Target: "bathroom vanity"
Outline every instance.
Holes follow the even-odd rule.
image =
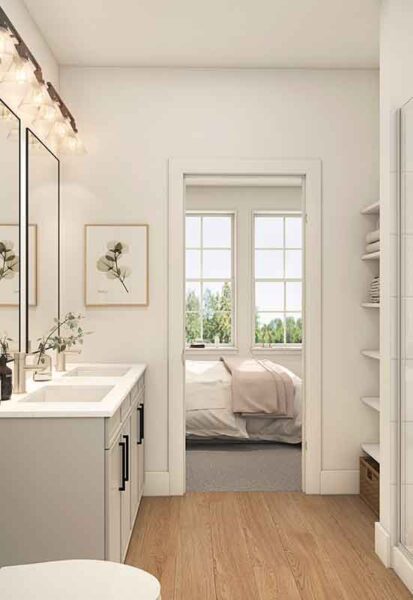
[[[30,383],[28,394],[13,396],[11,400],[0,404],[0,532],[0,566],[66,559],[103,559],[120,562],[124,561],[144,486],[144,427],[145,365],[82,365],[72,366],[68,372],[55,375],[53,381],[40,384]]]

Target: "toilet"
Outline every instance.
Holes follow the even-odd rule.
[[[39,563],[6,567],[0,568],[0,600],[132,600],[161,600],[161,591],[159,582],[154,576],[140,569],[122,564],[107,561],[85,560],[67,560],[63,561]]]

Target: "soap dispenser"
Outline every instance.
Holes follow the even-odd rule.
[[[0,357],[0,389],[1,387],[0,396],[0,400],[10,400],[12,393],[12,371],[7,365],[7,356],[3,354]]]

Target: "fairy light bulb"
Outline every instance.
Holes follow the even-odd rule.
[[[19,55],[14,56],[11,64],[8,70],[4,74],[2,79],[2,83],[13,83],[23,87],[25,85],[32,83],[34,80],[34,67],[29,60],[21,58]]]
[[[54,124],[51,131],[51,136],[60,139],[60,140],[71,134],[72,129],[68,120],[66,119],[58,119]]]
[[[55,103],[50,103],[52,104],[44,104],[40,109],[39,114],[39,118],[41,118],[45,120],[50,122],[55,120],[57,118],[58,114],[58,110]]]
[[[73,132],[72,134],[64,137],[61,142],[59,146],[59,152],[63,154],[73,154],[77,155],[86,154],[86,149],[78,134]]]
[[[0,26],[0,71],[2,72],[7,71],[13,59],[16,54],[16,50],[15,46],[13,42],[13,38],[11,34],[7,28]]]
[[[30,87],[19,106],[20,113],[25,117],[29,119],[34,119],[38,117],[42,109],[52,103],[51,99],[45,86],[36,82]]]

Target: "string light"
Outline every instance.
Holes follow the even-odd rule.
[[[0,90],[5,96],[7,102],[25,122],[30,122],[33,129],[54,148],[64,153],[82,154],[86,152],[85,148],[77,133],[77,129],[75,121],[69,110],[51,83],[45,84],[40,66],[3,10],[0,5]],[[12,120],[12,114],[5,106],[0,106],[0,120]],[[9,138],[14,137],[16,132],[10,131]]]

